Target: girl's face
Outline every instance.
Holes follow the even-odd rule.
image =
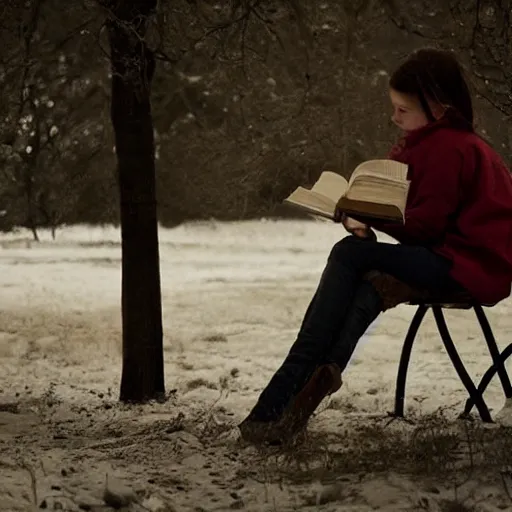
[[[425,126],[429,123],[427,116],[424,111],[418,98],[414,95],[401,93],[393,89],[390,89],[390,98],[393,108],[393,114],[391,118],[394,124],[404,131],[406,133],[416,130]]]

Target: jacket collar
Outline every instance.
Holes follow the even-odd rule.
[[[436,121],[430,123],[422,127],[408,133],[403,137],[403,145],[406,147],[410,147],[415,145],[429,135],[434,132],[441,128],[448,128],[452,126],[448,118],[443,117]]]
[[[432,133],[442,128],[449,128],[457,130],[468,131],[473,132],[473,127],[470,127],[469,123],[459,114],[452,110],[448,110],[443,117],[407,134],[403,138],[403,147],[409,147],[413,146]]]
[[[388,158],[400,161],[406,161],[408,150],[439,129],[446,128],[474,133],[474,128],[459,114],[456,111],[448,110],[443,117],[405,135],[399,139],[391,149],[388,155]]]

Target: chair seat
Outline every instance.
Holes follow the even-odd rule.
[[[447,309],[471,309],[477,304],[487,307],[491,307],[495,305],[495,303],[481,304],[476,301],[465,291],[458,292],[454,292],[449,294],[441,295],[434,294],[434,295],[423,296],[422,298],[412,300],[408,302],[409,305],[413,305],[431,307],[435,306]]]

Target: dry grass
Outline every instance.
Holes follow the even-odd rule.
[[[512,503],[512,429],[473,422],[449,419],[442,411],[419,419],[411,425],[403,422],[389,425],[389,419],[369,420],[367,424],[351,425],[339,432],[329,433],[318,431],[304,432],[285,446],[268,448],[260,447],[252,461],[252,470],[239,476],[267,485],[276,484],[280,487],[302,487],[314,484],[322,484],[322,492],[307,496],[304,503],[312,505],[347,499],[346,492],[348,482],[360,482],[381,476],[385,478],[394,474],[409,481],[418,482],[419,486],[429,490],[429,482],[434,482],[433,491],[438,512],[475,512],[484,510],[478,506],[487,503],[487,497],[476,496],[474,487],[470,493],[464,488],[476,482],[476,489],[482,484],[496,485],[501,491],[503,507],[510,507]],[[432,510],[429,501],[414,503],[414,510]],[[438,491],[437,484],[448,490],[449,496],[437,496]]]
[[[295,484],[310,482],[316,480],[331,484],[344,475],[391,474],[396,473],[423,480],[433,479],[448,482],[456,488],[476,476],[484,474],[501,479],[508,495],[512,492],[512,429],[495,425],[489,426],[477,421],[473,422],[449,419],[442,410],[434,414],[417,419],[411,424],[399,421],[389,424],[389,419],[382,418],[369,420],[364,424],[347,425],[338,432],[332,433],[313,431],[303,433],[287,445],[279,448],[259,448],[258,455],[260,478],[276,482],[286,481]],[[454,508],[446,502],[446,511],[467,510],[471,509]]]

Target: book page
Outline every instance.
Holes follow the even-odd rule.
[[[312,187],[311,191],[319,195],[324,196],[334,203],[337,203],[338,199],[345,193],[349,182],[342,176],[336,173],[329,171],[323,171],[317,182]]]
[[[293,205],[313,214],[322,216],[329,219],[333,219],[336,205],[341,196],[346,192],[348,184],[347,180],[342,176],[336,173],[329,171],[324,171],[310,190],[300,186],[287,197],[282,202]]]
[[[323,215],[329,217],[333,217],[337,199],[336,202],[322,194],[319,194],[312,190],[309,190],[302,187],[299,187],[283,201],[286,203],[292,204]]]
[[[356,167],[351,176],[349,182],[350,184],[357,178],[361,176],[380,176],[384,179],[394,181],[407,181],[408,167],[407,165],[393,160],[385,159],[378,159],[376,160],[370,160],[362,163]]]

